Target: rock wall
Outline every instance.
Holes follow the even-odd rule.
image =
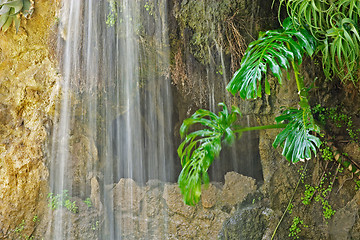
[[[212,109],[212,102],[225,102],[239,106],[243,114],[254,120],[251,124],[258,125],[274,124],[274,118],[280,114],[282,106],[297,107],[298,101],[297,89],[293,79],[284,80],[281,87],[269,76],[272,88],[270,96],[265,95],[260,99],[244,101],[236,97],[229,96],[223,90],[234,70],[238,69],[240,56],[247,43],[257,37],[257,31],[277,28],[277,7],[273,8],[261,1],[231,1],[193,1],[174,1],[174,16],[178,23],[177,36],[181,41],[173,41],[173,78],[176,89],[175,95],[178,102],[179,123],[185,117],[189,116],[198,108]],[[301,239],[357,239],[356,232],[359,225],[359,209],[356,182],[354,175],[336,162],[327,162],[320,158],[321,152],[308,163],[306,176],[294,194],[303,164],[290,165],[281,154],[281,149],[273,150],[272,143],[279,131],[275,130],[260,131],[255,151],[259,152],[258,160],[262,171],[263,182],[260,186],[260,193],[254,193],[255,204],[247,202],[238,206],[238,210],[225,222],[219,237],[223,239],[270,239],[293,194],[294,198],[292,214],[286,213],[273,239],[286,239],[299,237]],[[313,86],[310,95],[311,106],[321,105],[328,107],[338,107],[352,118],[355,128],[359,128],[359,83],[341,83],[335,78],[330,82],[325,80],[318,59],[308,60],[302,64],[301,73],[305,80],[307,86]],[[358,151],[359,143],[352,143],[344,133],[344,129],[338,129],[334,126],[330,129],[324,129],[327,137],[333,139],[340,150],[350,154]],[[311,200],[311,204],[303,205],[302,200],[310,186],[315,186],[319,189],[331,182],[331,190],[323,200],[315,197],[322,190],[317,190]],[[353,153],[351,159],[356,163],[360,162],[359,155]],[[241,38],[230,30],[234,22]],[[296,235],[289,237],[291,226],[296,230],[300,230]],[[210,85],[216,92],[215,101],[211,97]],[[337,211],[331,218],[326,215],[333,210]],[[304,225],[299,222],[294,225],[294,218],[303,221]],[[226,157],[221,156],[219,162],[227,161]],[[220,83],[226,74],[226,83]],[[345,225],[338,224],[348,218]],[[218,71],[219,64],[225,72]],[[249,167],[241,164],[244,169]],[[236,148],[242,148],[241,144]]]
[[[59,77],[53,57],[56,52],[54,46],[56,18],[57,0],[38,0],[33,18],[22,25],[17,35],[12,28],[6,33],[0,32],[0,229],[0,239],[25,239],[31,235],[37,238],[51,239],[52,219],[58,214],[66,215],[69,220],[64,227],[71,229],[65,239],[97,239],[102,231],[104,208],[101,202],[101,191],[95,177],[90,180],[92,207],[76,197],[70,199],[78,204],[78,211],[72,212],[64,208],[49,211],[46,199],[48,191],[48,173],[45,146],[55,112],[55,104],[58,99]],[[274,150],[272,145],[278,130],[261,131],[253,140],[252,151],[259,152],[255,157],[258,180],[235,173],[219,173],[225,176],[225,184],[213,183],[203,191],[201,202],[195,207],[184,206],[176,184],[151,181],[142,187],[130,179],[123,179],[105,191],[117,199],[114,205],[117,216],[116,223],[122,225],[122,236],[128,239],[156,239],[160,236],[167,239],[270,239],[273,232],[295,190],[303,164],[291,165],[281,156],[281,150]],[[271,124],[280,111],[281,106],[296,107],[298,98],[295,85],[286,80],[281,87],[272,82],[272,95],[256,100],[244,101],[227,95],[223,88],[238,66],[244,46],[256,36],[258,31],[272,28],[277,25],[276,12],[270,8],[270,1],[222,1],[170,0],[169,15],[173,89],[175,100],[176,133],[183,120],[199,108],[213,108],[215,103],[222,101],[237,104],[253,124]],[[286,214],[275,235],[275,239],[289,239],[289,230],[296,216],[305,223],[296,225],[301,230],[297,235],[302,239],[358,239],[360,226],[360,196],[353,175],[345,169],[341,172],[338,164],[325,162],[319,158],[309,161],[307,175],[296,191],[291,213]],[[359,126],[359,109],[358,85],[345,84],[324,81],[320,67],[316,62],[308,60],[303,64],[302,73],[309,85],[317,75],[316,89],[311,92],[310,101],[312,106],[320,103],[326,106],[335,106],[340,102],[344,111],[353,116],[354,125]],[[308,186],[318,186],[325,172],[333,172],[328,181],[333,182],[332,192],[325,198],[336,212],[331,218],[324,218],[324,203],[313,199],[311,204],[305,206],[302,201]],[[340,149],[348,153],[355,163],[360,162],[359,145],[342,138],[338,143]],[[237,163],[244,168],[250,168],[239,157]],[[221,156],[223,163],[228,156]]]
[[[248,200],[250,193],[257,191],[256,180],[234,172],[228,172],[225,177],[225,184],[214,182],[203,188],[203,194],[200,203],[195,206],[188,206],[183,203],[180,190],[176,184],[163,182],[156,180],[151,180],[144,186],[139,186],[133,179],[123,178],[113,186],[109,186],[108,194],[114,197],[114,205],[111,212],[105,213],[95,204],[87,205],[80,198],[71,198],[71,201],[75,201],[77,206],[77,212],[63,206],[52,211],[48,219],[37,227],[35,238],[53,239],[51,232],[54,227],[51,223],[56,215],[62,214],[68,219],[63,226],[66,233],[62,238],[67,239],[81,240],[92,239],[101,239],[101,231],[104,239],[110,239],[109,229],[102,229],[105,220],[99,213],[115,217],[115,223],[120,231],[116,237],[126,239],[204,239],[208,240],[217,239],[224,221],[236,212],[236,206]],[[92,202],[96,203],[96,200],[92,196]],[[100,193],[94,192],[93,196]]]
[[[56,19],[55,15],[58,3],[54,0],[38,0],[36,4],[36,9],[31,20],[22,20],[19,32],[16,35],[13,27],[6,32],[0,32],[0,187],[0,239],[14,239],[31,235],[36,224],[32,219],[40,219],[45,209],[44,202],[47,192],[48,171],[44,159],[43,146],[51,124],[51,119],[54,114],[55,103],[57,99],[58,87],[57,83],[58,75],[50,55],[51,37],[54,33],[52,27]]]

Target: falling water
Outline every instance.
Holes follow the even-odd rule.
[[[54,125],[51,148],[50,171],[50,190],[54,195],[66,198],[64,191],[69,196],[75,196],[84,199],[94,193],[94,185],[99,184],[102,204],[99,208],[104,214],[104,230],[101,234],[103,239],[120,239],[123,226],[122,219],[113,209],[116,204],[112,189],[121,179],[128,178],[134,179],[138,184],[144,184],[151,179],[159,179],[163,181],[174,180],[173,171],[172,121],[171,114],[172,99],[170,90],[169,69],[169,55],[167,33],[167,6],[165,0],[156,0],[152,1],[134,0],[103,1],[93,0],[81,1],[77,0],[64,0],[61,13],[59,32],[59,50],[61,70],[63,81],[61,85],[61,103],[58,107],[58,120]],[[60,212],[55,215],[49,228],[54,239],[70,239],[71,227],[67,222],[67,215]],[[129,196],[128,202],[133,202],[132,196]]]

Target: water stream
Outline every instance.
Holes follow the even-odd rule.
[[[167,33],[167,5],[165,0],[147,1],[134,0],[108,1],[91,0],[87,1],[72,0],[63,2],[60,19],[59,38],[59,50],[61,69],[63,80],[61,84],[62,101],[57,110],[58,114],[52,136],[50,167],[50,182],[52,194],[66,200],[67,196],[77,196],[83,199],[91,195],[92,182],[96,182],[100,185],[105,221],[103,239],[121,239],[122,223],[117,221],[118,217],[113,209],[114,205],[114,194],[110,191],[121,178],[131,178],[141,185],[152,179],[158,179],[162,181],[174,181],[173,171],[172,120],[171,114],[172,104],[169,75],[169,55]],[[51,224],[52,236],[56,239],[67,239],[71,231],[68,226],[64,226],[67,220],[64,214],[59,213]],[[132,201],[130,195],[128,201]]]
[[[75,232],[81,230],[81,213],[73,216],[63,209],[67,208],[72,213],[79,211],[73,204],[91,200],[92,208],[85,211],[93,212],[96,219],[86,223],[87,229],[99,239],[165,239],[169,237],[170,218],[175,229],[171,234],[189,234],[186,229],[180,230],[191,220],[195,210],[183,205],[180,194],[175,186],[164,182],[176,182],[179,170],[175,163],[174,154],[176,149],[174,137],[175,124],[172,118],[175,105],[171,93],[168,12],[168,0],[125,0],[107,1],[89,0],[85,1],[73,0],[63,0],[59,18],[58,51],[60,70],[62,77],[60,102],[57,107],[50,148],[49,162],[50,176],[50,201],[54,205],[48,210],[51,217],[47,232],[51,239],[77,239]],[[211,180],[222,181],[227,171],[236,171],[260,179],[262,174],[256,164],[259,158],[256,149],[257,135],[244,134],[243,140],[232,148],[224,147],[220,162],[216,160],[210,170]],[[214,48],[208,48],[210,60],[206,70],[205,88],[199,90],[207,93],[209,110],[218,111],[217,102],[224,101],[230,106],[231,100],[224,90],[230,74],[227,64],[222,43],[215,42]],[[228,212],[212,217],[218,231]],[[205,234],[216,236],[211,231],[211,225]],[[184,212],[189,211],[189,219],[183,218]],[[246,126],[250,124],[251,119],[247,118]],[[202,225],[192,232],[200,231]]]

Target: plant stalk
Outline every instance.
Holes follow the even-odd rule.
[[[238,129],[233,132],[236,133],[248,131],[260,130],[273,129],[284,128],[288,125],[286,124],[274,124],[270,125],[267,125],[251,127],[247,127]]]
[[[292,202],[296,193],[298,187],[301,181],[301,180],[304,175],[309,161],[306,161],[305,167],[304,168],[301,174],[294,191],[292,196],[288,203],[288,204],[284,212],[275,229],[271,238],[271,240],[273,240],[277,231],[277,230],[281,223],[290,206],[290,205]]]

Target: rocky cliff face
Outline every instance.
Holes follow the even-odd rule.
[[[57,33],[52,32],[52,28],[56,20],[55,15],[57,8],[57,1],[36,1],[36,9],[31,20],[23,21],[17,35],[12,27],[6,33],[0,31],[0,160],[0,239],[13,239],[15,235],[30,236],[37,222],[32,220],[40,218],[46,209],[44,202],[47,192],[48,171],[45,164],[43,148],[51,123],[58,91],[56,67],[51,60],[49,47],[51,36]]]
[[[245,174],[256,179],[233,173],[225,175],[225,184],[213,183],[205,190],[200,203],[194,207],[184,206],[178,188],[173,184],[151,181],[142,187],[130,179],[122,179],[109,189],[101,190],[95,177],[90,180],[92,207],[76,196],[70,199],[77,202],[77,211],[69,211],[64,207],[51,211],[47,205],[48,183],[48,170],[46,162],[46,143],[56,111],[55,104],[61,97],[58,93],[60,76],[57,72],[57,63],[52,59],[55,54],[56,22],[57,0],[38,0],[33,18],[22,24],[18,35],[11,29],[5,33],[0,33],[0,239],[25,239],[32,236],[51,240],[51,220],[58,214],[66,215],[69,220],[65,227],[73,229],[67,239],[96,239],[101,231],[103,211],[100,195],[106,190],[117,199],[114,208],[124,218],[115,220],[120,224],[124,224],[122,236],[127,237],[134,236],[138,239],[162,237],[173,239],[269,239],[289,201],[295,189],[303,164],[290,165],[272,145],[277,130],[264,131],[245,140],[252,139],[251,152],[258,153],[244,160],[246,153],[240,152],[236,161]],[[298,98],[295,85],[285,80],[283,86],[278,86],[273,82],[272,95],[253,101],[243,101],[226,93],[223,89],[233,73],[239,66],[239,62],[246,45],[256,36],[258,31],[272,28],[277,25],[276,12],[270,9],[269,1],[223,1],[175,0],[170,2],[169,13],[173,90],[175,98],[176,132],[183,120],[199,108],[215,108],[217,102],[225,101],[239,105],[243,113],[248,116],[252,124],[271,124],[280,111],[281,106],[296,106]],[[353,175],[335,162],[328,162],[315,158],[309,162],[306,177],[295,193],[292,211],[286,215],[274,239],[287,239],[296,216],[304,222],[298,222],[294,229],[301,229],[297,234],[301,239],[358,239],[360,226],[359,214],[360,208],[360,196]],[[321,79],[314,84],[320,87],[311,92],[311,102],[313,106],[319,103],[331,107],[341,103],[344,111],[353,117],[353,124],[359,128],[359,95],[356,85],[324,82],[319,66],[308,60],[302,67],[302,72],[310,85],[316,75]],[[360,162],[359,145],[342,136],[345,129],[334,131],[335,127],[326,131],[333,135],[338,148],[349,155],[354,162]],[[302,201],[310,187],[320,185],[325,173],[327,182],[332,182],[332,191],[321,199],[315,195],[324,191],[318,187],[309,205],[304,205]],[[219,165],[228,165],[216,174],[223,176],[234,166],[225,162],[231,156],[227,154],[218,159]],[[324,215],[332,209],[337,211],[329,219]],[[157,229],[148,236],[144,235],[149,229]],[[165,218],[168,229],[159,229],[164,223]],[[125,199],[131,195],[131,203]],[[244,141],[236,147],[244,146]],[[254,166],[248,163],[257,162]]]

